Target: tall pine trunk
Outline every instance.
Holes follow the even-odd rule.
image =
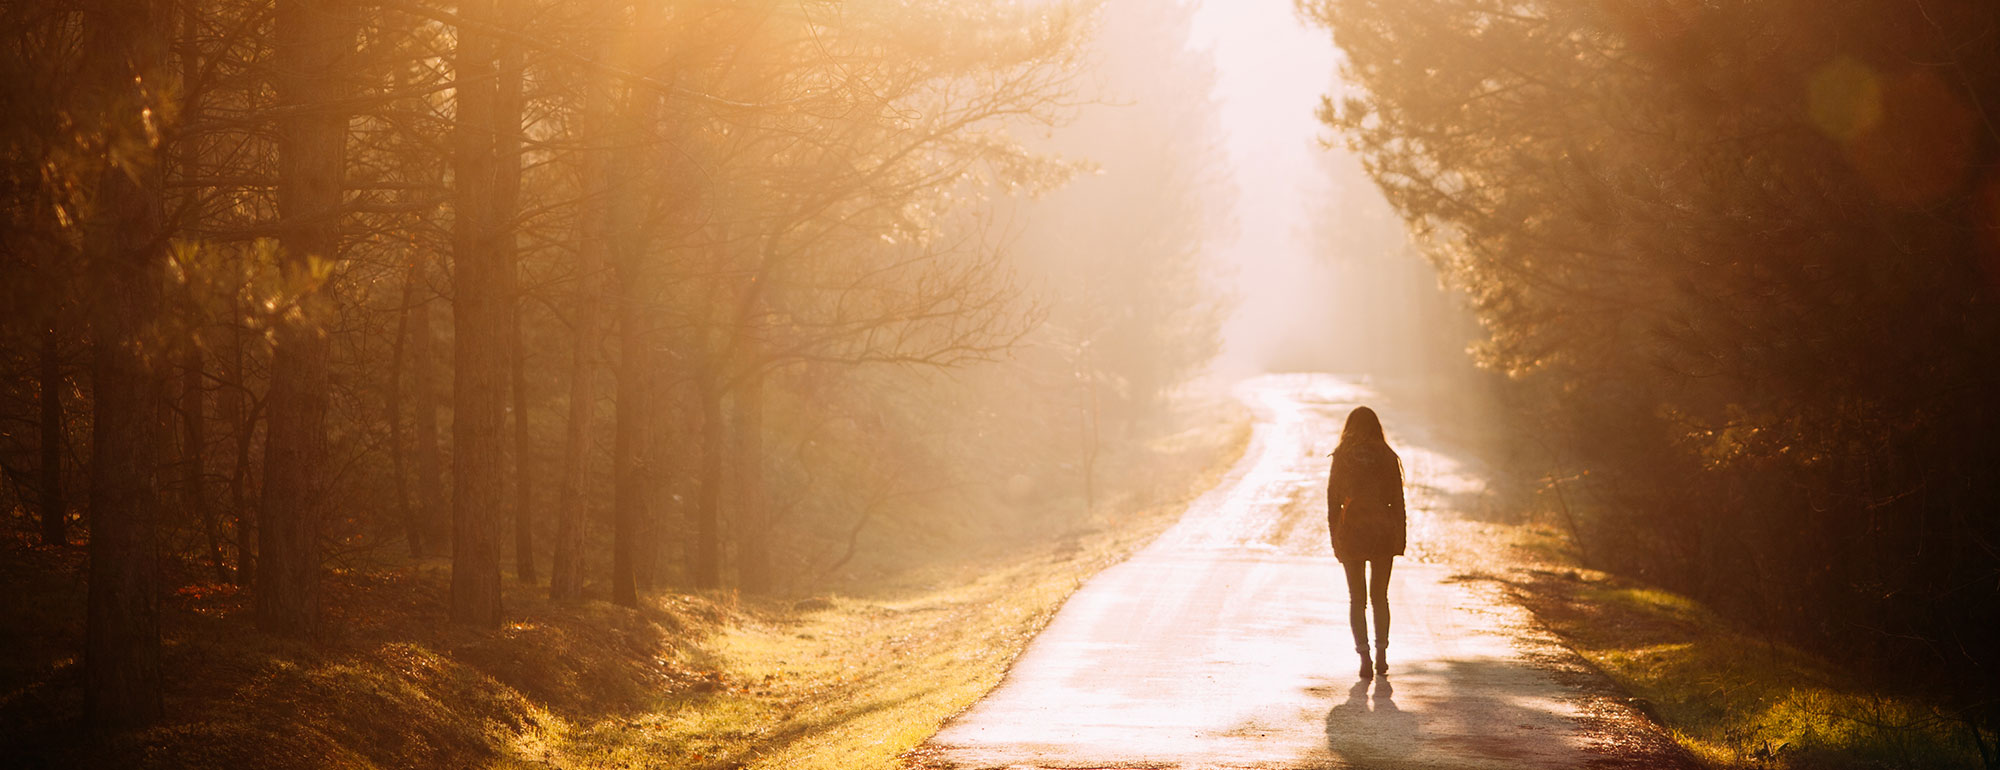
[[[232,292],[229,305],[231,321],[227,328],[220,357],[223,387],[218,395],[218,414],[230,428],[234,445],[229,488],[230,505],[236,550],[234,577],[239,586],[250,586],[255,580],[255,529],[256,515],[247,501],[247,491],[251,453],[258,418],[250,404],[243,361],[244,349],[244,329],[237,319],[241,318],[241,303]]]
[[[205,350],[198,330],[205,325],[203,302],[206,298],[206,286],[191,280],[182,287],[185,313],[191,332],[182,342],[182,380],[180,413],[182,418],[183,505],[188,516],[201,524],[210,562],[218,584],[235,581],[223,548],[220,511],[212,507],[207,495],[207,435]],[[197,40],[201,9],[198,3],[181,3],[178,10],[180,24],[177,45],[190,46]],[[183,142],[173,148],[172,159],[180,178],[198,175],[199,143]],[[181,99],[180,120],[189,125],[202,121],[202,99],[198,90],[185,93]],[[180,56],[181,83],[198,83],[204,62],[199,56]]]
[[[425,556],[422,521],[410,500],[407,477],[406,440],[403,427],[402,386],[412,303],[415,296],[415,284],[420,274],[417,262],[413,260],[405,272],[403,288],[391,350],[391,361],[385,384],[384,411],[389,430],[389,449],[398,515],[404,526],[407,547],[412,558]]]
[[[454,66],[456,123],[453,140],[453,311],[455,342],[453,441],[453,548],[449,613],[453,622],[497,628],[502,619],[502,591],[498,549],[500,518],[503,514],[502,475],[505,471],[503,441],[507,374],[508,300],[504,276],[506,264],[498,242],[504,218],[497,209],[498,137],[519,131],[502,123],[498,103],[496,43],[489,29],[500,18],[494,0],[461,1]]]
[[[734,395],[738,418],[735,428],[738,451],[736,466],[738,482],[737,497],[739,516],[734,530],[738,538],[738,572],[742,591],[755,594],[770,592],[775,582],[770,557],[774,535],[764,484],[764,388],[762,375],[752,374],[739,386]]]
[[[259,627],[271,632],[297,637],[317,634],[320,618],[320,532],[329,490],[326,417],[330,396],[329,364],[330,342],[323,326],[331,311],[326,282],[338,260],[347,117],[338,104],[343,92],[340,70],[351,50],[356,29],[346,0],[279,0],[275,14],[274,72],[277,97],[288,110],[279,125],[280,265],[288,285],[305,287],[292,310],[276,323],[268,407],[256,601]]]
[[[60,354],[60,335],[57,329],[55,314],[50,312],[41,342],[39,376],[40,440],[39,494],[38,499],[42,540],[45,545],[64,545],[67,541],[67,502],[63,491],[62,456],[64,430],[61,392],[64,387]]]
[[[425,555],[444,555],[450,552],[451,515],[444,492],[442,459],[439,444],[439,385],[432,319],[433,294],[426,284],[414,290],[420,298],[409,306],[410,338],[411,397],[413,402],[413,432],[419,525]],[[419,255],[416,276],[428,276],[431,254]]]
[[[738,421],[733,425],[736,440],[737,520],[733,530],[736,535],[739,582],[743,592],[767,593],[775,583],[770,562],[771,547],[774,536],[765,488],[764,465],[764,378],[761,367],[765,329],[761,293],[754,291],[748,294],[746,320],[739,325],[740,333],[736,353],[745,377],[732,393]]]
[[[562,602],[580,601],[584,582],[583,545],[587,516],[590,436],[595,414],[596,353],[602,318],[603,276],[606,247],[605,180],[604,150],[594,143],[601,141],[602,117],[609,98],[600,84],[587,85],[581,176],[584,202],[578,214],[577,232],[574,343],[569,381],[569,399],[550,586],[550,599]]]
[[[39,453],[37,503],[42,542],[49,546],[66,545],[68,536],[68,509],[62,465],[66,432],[62,393],[66,387],[61,350],[64,333],[63,305],[68,291],[67,277],[73,271],[64,267],[68,250],[44,247],[39,254],[44,281],[40,321],[42,325],[38,356]],[[40,192],[35,203],[47,209],[49,192]]]
[[[539,581],[534,559],[533,468],[534,447],[529,417],[525,355],[521,326],[520,305],[517,301],[512,316],[509,330],[510,362],[510,389],[512,393],[513,419],[515,500],[513,505],[515,537],[514,548],[517,581],[532,585]]]
[[[738,288],[738,307],[729,359],[734,365],[729,370],[742,373],[732,392],[736,421],[731,425],[733,441],[719,437],[712,438],[711,452],[722,453],[725,443],[734,450],[735,514],[731,531],[735,538],[739,585],[746,593],[768,592],[773,582],[769,564],[770,542],[772,538],[763,476],[764,338],[767,333],[763,277],[771,261],[772,241],[765,241],[757,271]],[[715,484],[722,483],[718,471]]]
[[[639,260],[628,245],[618,262],[617,278],[618,286],[617,312],[619,328],[620,361],[616,376],[616,419],[613,450],[614,496],[612,600],[624,606],[637,606],[637,559],[644,519],[646,498],[644,473],[651,398],[647,381],[649,359],[644,325]]]
[[[143,84],[159,76],[166,54],[167,6],[154,0],[105,3],[92,9],[89,84],[102,95],[107,147],[131,147],[106,160],[94,197],[94,209],[85,234],[85,254],[94,291],[91,298],[94,404],[90,474],[90,531],[84,667],[85,718],[103,728],[132,727],[156,722],[163,714],[160,656],[160,573],[158,531],[161,502],[160,476],[166,435],[164,349],[159,338],[165,276],[162,174],[158,148],[150,143],[145,114],[154,107]]]
[[[637,170],[651,160],[644,143],[656,98],[632,88],[625,93],[612,136],[622,149],[606,169],[608,197],[604,201],[616,294],[619,356],[615,387],[616,402],[613,455],[613,498],[612,599],[623,606],[637,606],[641,550],[651,546],[643,540],[647,515],[646,473],[655,398],[652,392],[650,344],[651,319],[646,312],[650,275],[640,218],[642,193]],[[648,30],[651,12],[642,9],[635,27]]]
[[[206,445],[207,441],[204,386],[205,372],[201,347],[190,339],[183,353],[181,404],[183,447],[183,503],[189,515],[201,523],[212,569],[219,584],[233,581],[229,565],[223,551],[219,512],[210,507],[206,494]]]
[[[507,339],[513,420],[515,496],[513,510],[516,579],[530,585],[539,581],[533,555],[533,476],[534,464],[523,332],[525,301],[521,287],[520,256],[513,218],[518,211],[522,173],[522,138],[519,130],[523,117],[524,55],[518,47],[509,49],[500,64],[496,125],[501,127],[497,139],[498,170],[496,175],[495,213],[506,218],[495,241],[503,264],[507,310]]]
[[[413,555],[418,557],[446,555],[450,552],[451,515],[443,485],[443,463],[439,446],[440,383],[433,325],[439,255],[426,245],[408,244],[410,262],[404,284],[403,323],[409,336],[406,343],[408,395],[392,387],[401,414],[405,397],[410,415],[409,460],[414,469],[415,505],[410,524]],[[413,168],[408,178],[422,186],[443,186],[446,182],[443,171],[430,163]],[[399,93],[411,93],[425,80],[419,73],[398,68],[391,74],[391,87]],[[413,97],[392,103],[390,110],[421,110],[426,103],[423,98]],[[404,381],[397,378],[398,389]]]
[[[136,179],[115,168],[104,176],[97,195],[103,219],[92,256],[93,273],[106,291],[96,298],[93,365],[94,413],[90,475],[90,532],[86,654],[86,713],[94,724],[117,727],[149,723],[161,717],[158,526],[161,506],[160,476],[166,430],[165,383],[155,331],[162,304],[163,263],[157,243],[160,226],[158,176],[144,171]]]
[[[701,589],[716,589],[722,586],[722,540],[720,516],[718,508],[723,477],[723,456],[726,451],[722,404],[723,396],[722,384],[712,365],[700,377],[699,394],[702,424],[701,454],[697,496],[695,504],[695,552],[693,576],[695,587]]]

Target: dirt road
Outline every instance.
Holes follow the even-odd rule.
[[[1448,499],[1477,488],[1480,480],[1424,442],[1419,426],[1398,426],[1394,406],[1383,410],[1391,440],[1403,455],[1410,481],[1412,558],[1398,559],[1392,589],[1391,673],[1370,683],[1359,680],[1347,626],[1345,585],[1327,546],[1324,518],[1324,468],[1346,412],[1364,399],[1381,406],[1364,388],[1324,375],[1280,375],[1245,382],[1238,393],[1257,413],[1255,433],[1245,456],[1219,486],[1194,503],[1178,524],[1128,561],[1100,573],[1073,596],[989,696],[940,732],[918,755],[917,765],[940,768],[1482,768],[1650,767],[1678,765],[1652,725],[1618,704],[1494,586],[1422,559]]]

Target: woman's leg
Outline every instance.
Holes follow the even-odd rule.
[[[1369,586],[1370,599],[1374,606],[1375,620],[1375,646],[1376,652],[1374,662],[1376,673],[1386,674],[1389,668],[1386,655],[1391,616],[1387,596],[1390,579],[1393,569],[1393,556],[1373,561]]]
[[[1389,584],[1393,568],[1393,556],[1370,561],[1372,566],[1368,589],[1369,597],[1374,607],[1375,640],[1379,648],[1387,645],[1391,617],[1388,596]]]
[[[1343,563],[1350,602],[1349,620],[1356,650],[1366,657],[1368,649],[1367,618],[1368,589],[1365,574],[1366,562],[1359,559]]]

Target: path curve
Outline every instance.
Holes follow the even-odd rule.
[[[1365,387],[1327,375],[1273,375],[1244,382],[1236,393],[1257,413],[1253,437],[1244,457],[1216,488],[1197,500],[1174,527],[1130,559],[1095,576],[1068,601],[991,694],[952,722],[915,755],[917,766],[932,768],[1556,768],[1653,763],[1630,755],[1630,745],[1660,745],[1656,727],[1637,718],[1605,719],[1608,697],[1571,663],[1492,583],[1467,578],[1421,557],[1449,498],[1478,488],[1479,480],[1424,442],[1419,426],[1397,426],[1394,409],[1384,410],[1392,441],[1405,458],[1410,491],[1412,558],[1398,559],[1392,588],[1391,674],[1372,683],[1359,680],[1345,622],[1345,588],[1325,542],[1324,466],[1346,412],[1363,401],[1381,404]],[[1646,740],[1632,741],[1629,731],[1654,731]]]

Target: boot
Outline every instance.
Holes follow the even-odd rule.
[[[1386,649],[1387,645],[1386,641],[1378,641],[1376,644],[1376,652],[1374,662],[1374,671],[1379,674],[1386,676],[1388,672],[1389,668],[1386,657]],[[1367,656],[1364,652],[1363,657],[1364,663],[1368,660]]]
[[[1375,664],[1371,660],[1369,651],[1366,645],[1362,645],[1355,648],[1360,657],[1359,678],[1365,681],[1370,680],[1374,677]]]

